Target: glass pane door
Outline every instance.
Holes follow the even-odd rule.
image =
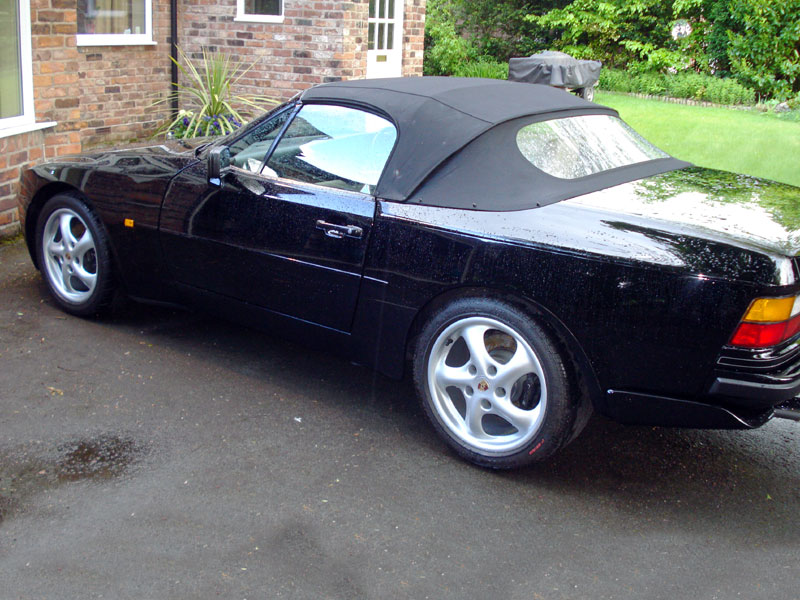
[[[401,38],[402,34],[403,0],[370,0],[368,19],[368,52],[367,77],[392,77],[401,75],[402,67],[402,47]]]

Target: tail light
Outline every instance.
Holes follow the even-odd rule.
[[[758,298],[752,302],[731,340],[730,345],[745,348],[762,348],[774,346],[796,335],[800,330],[800,296],[778,298]]]

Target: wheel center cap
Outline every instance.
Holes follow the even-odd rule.
[[[66,258],[67,260],[71,260],[71,258],[72,258],[70,253],[66,253]]]
[[[482,380],[478,383],[477,387],[479,391],[483,392],[487,391],[489,387],[488,383],[484,380]]]

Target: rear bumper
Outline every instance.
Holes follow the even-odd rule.
[[[715,396],[721,396],[742,401],[749,401],[758,406],[772,406],[786,401],[795,397],[800,394],[800,375],[788,381],[750,381],[726,377],[717,377],[709,389],[709,394]]]
[[[800,402],[796,398],[800,393],[800,335],[776,347],[763,349],[747,349],[725,346],[719,356],[710,382],[705,393],[688,399],[662,396],[627,390],[608,390],[605,403],[608,416],[622,423],[674,427],[726,429],[749,429],[761,426],[774,416],[793,418],[800,415]]]
[[[708,394],[724,403],[729,403],[754,409],[766,409],[790,400],[800,394],[800,338],[796,337],[774,348],[750,350],[725,346],[718,359],[713,381],[708,389]]]
[[[772,407],[759,410],[746,409],[737,407],[726,407],[688,400],[620,390],[607,390],[607,405],[612,419],[627,424],[704,429],[753,429],[765,424],[773,415]]]

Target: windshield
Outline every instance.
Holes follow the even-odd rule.
[[[608,115],[583,115],[539,122],[522,127],[517,134],[517,144],[523,156],[535,166],[550,175],[564,179],[575,179],[616,168],[652,160],[670,157],[643,138],[619,118]]]

